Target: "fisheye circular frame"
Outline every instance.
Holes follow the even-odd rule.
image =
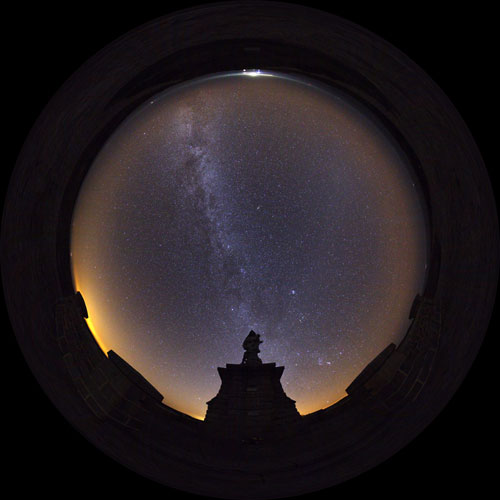
[[[449,100],[423,70],[384,40],[352,23],[323,12],[296,5],[271,2],[236,2],[191,8],[156,19],[120,37],[84,64],[51,99],[29,134],[12,175],[4,207],[2,231],[2,271],[5,296],[12,325],[26,361],[49,398],[70,423],[94,445],[120,463],[150,479],[191,493],[226,498],[256,499],[293,496],[329,487],[358,475],[393,455],[424,429],[451,399],[473,362],[488,326],[496,294],[499,260],[498,222],[492,190],[482,158],[465,124]],[[336,88],[362,103],[381,121],[410,160],[425,200],[429,225],[430,251],[426,288],[410,312],[412,335],[398,346],[382,352],[351,385],[348,396],[338,404],[310,415],[302,428],[279,445],[236,443],[203,431],[203,423],[161,406],[156,394],[147,391],[139,378],[118,360],[93,364],[85,374],[82,367],[103,355],[96,344],[81,338],[86,306],[73,289],[69,250],[73,208],[86,172],[108,137],[131,112],[152,96],[177,83],[217,72],[257,68],[310,77]],[[125,377],[122,399],[107,391],[98,375]]]

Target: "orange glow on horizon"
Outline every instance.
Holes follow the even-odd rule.
[[[332,406],[340,401],[348,395],[345,392],[344,394],[330,403],[327,403],[322,407],[318,409],[317,406],[312,405],[304,406],[297,404],[296,405],[297,410],[301,416],[308,415],[315,412],[324,410]],[[88,313],[88,318],[85,318],[90,331],[101,349],[107,357],[107,353],[110,349],[105,343],[102,338],[97,332],[97,330],[93,322],[89,310]],[[164,399],[163,404],[173,408],[199,421],[204,421],[205,416],[198,413],[192,412],[185,408],[176,405],[168,404],[169,402]],[[83,294],[80,289],[79,282],[77,278],[75,269],[73,267],[73,279],[75,292],[78,291]]]
[[[85,320],[94,338],[103,352],[107,357],[107,353],[110,349],[106,345],[103,340],[99,335],[96,330],[96,328],[91,318],[90,313],[88,309],[88,303],[85,299],[85,297],[82,292],[76,274],[75,270],[73,265],[72,269],[73,273],[73,283],[75,292],[79,291],[82,295],[86,304],[88,317]]]
[[[190,414],[192,415],[187,414],[193,418],[198,419],[196,420],[204,421],[204,415],[203,417],[198,415]]]
[[[311,406],[306,407],[299,404],[296,404],[297,411],[298,411],[301,416],[305,416],[315,412],[324,410],[336,404],[343,399],[349,395],[345,393],[341,396],[330,403],[326,403],[326,405],[318,409],[317,406],[309,405]]]
[[[107,357],[107,353],[110,349],[106,346],[102,340],[102,339],[97,333],[94,325],[89,314],[89,316],[86,320],[88,327],[99,346],[102,350]]]

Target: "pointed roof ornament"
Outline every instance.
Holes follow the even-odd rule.
[[[262,364],[262,362],[258,355],[259,351],[260,353],[259,345],[264,341],[260,340],[260,335],[251,330],[247,337],[245,339],[242,345],[245,351],[242,362],[243,365],[249,365]]]

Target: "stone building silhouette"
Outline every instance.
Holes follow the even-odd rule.
[[[285,367],[277,367],[275,363],[263,363],[258,356],[260,340],[259,335],[251,331],[243,343],[245,353],[241,364],[227,364],[225,368],[217,368],[222,382],[218,394],[211,400],[207,402],[208,408],[206,413],[205,422],[212,429],[239,436],[245,439],[259,439],[271,435],[282,434],[287,431],[295,429],[301,418],[295,406],[295,401],[291,399],[285,394],[280,381]]]
[[[391,344],[375,357],[346,389],[347,396],[330,407],[305,415],[298,415],[294,402],[283,391],[280,381],[284,368],[271,363],[262,363],[251,347],[241,363],[218,369],[222,383],[218,394],[209,402],[205,421],[195,419],[166,405],[161,394],[136,370],[113,351],[103,352],[94,338],[85,320],[88,312],[80,292],[60,299],[55,306],[55,340],[63,368],[58,381],[74,402],[68,409],[99,437],[100,448],[129,467],[147,476],[153,471],[160,479],[165,476],[169,484],[182,486],[188,480],[192,490],[207,496],[220,496],[218,485],[223,483],[234,498],[251,500],[296,494],[307,490],[311,475],[318,479],[319,489],[349,477],[365,463],[360,447],[383,442],[387,456],[404,444],[407,428],[421,424],[419,410],[435,366],[441,338],[441,306],[431,298],[417,295],[410,313],[411,325],[400,345]]]

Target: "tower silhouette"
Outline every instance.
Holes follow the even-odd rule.
[[[276,435],[296,427],[301,418],[295,406],[295,402],[286,395],[282,387],[280,380],[284,370],[283,366],[277,368],[276,363],[263,363],[258,355],[261,341],[259,335],[251,331],[242,345],[245,351],[241,364],[226,364],[225,368],[219,367],[218,372],[221,378],[221,386],[217,395],[211,400],[207,402],[208,407],[205,418],[205,423],[214,430],[218,430],[238,436],[244,439],[258,439],[272,435]]]

